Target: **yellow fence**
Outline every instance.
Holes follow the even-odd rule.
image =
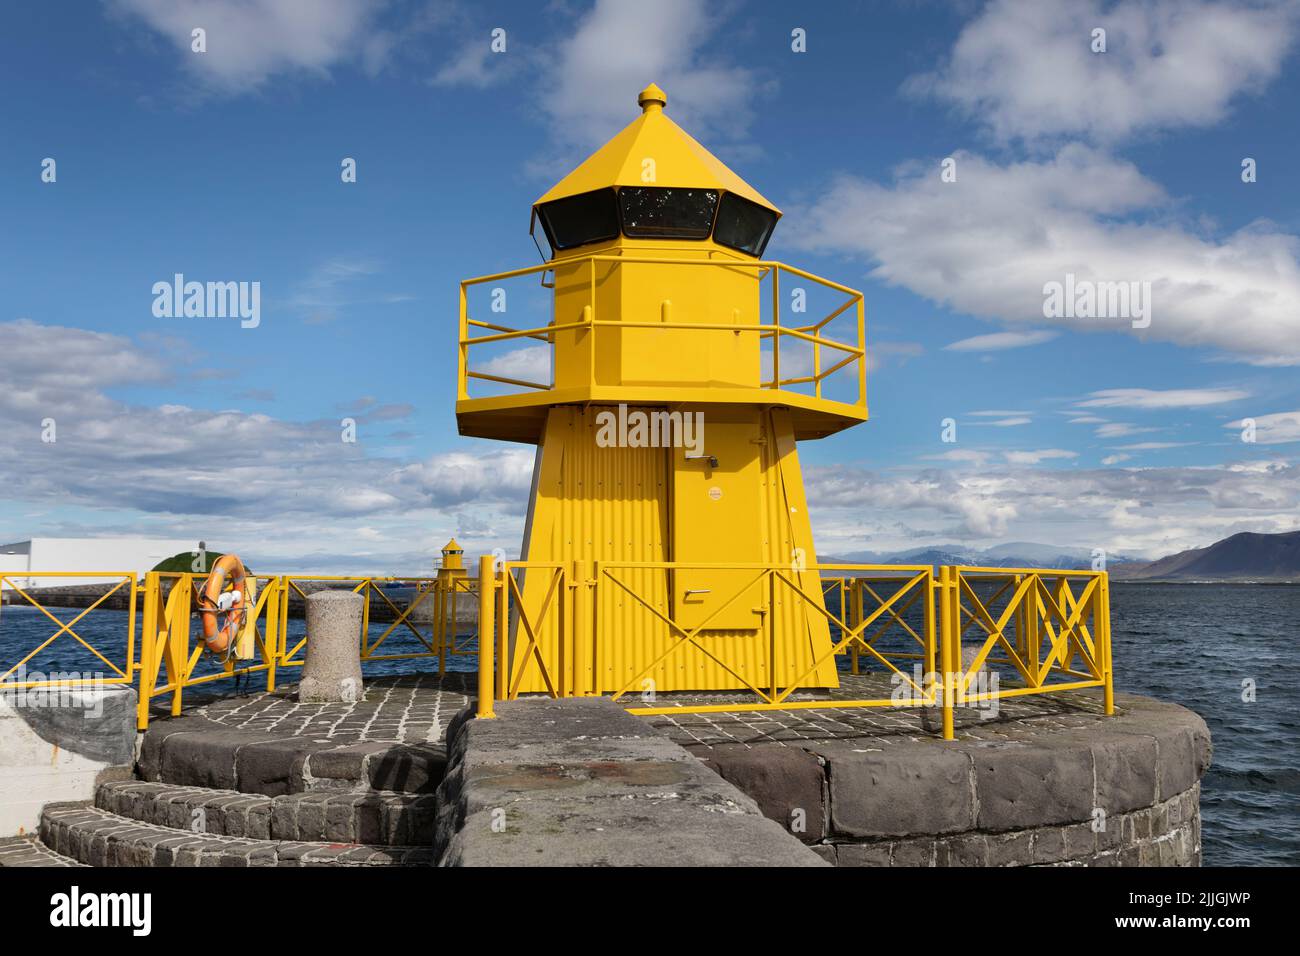
[[[256,600],[242,624],[255,649],[252,659],[216,661],[205,654],[194,596],[205,575],[149,572],[140,588],[130,572],[92,574],[114,579],[86,609],[69,611],[47,608],[23,579],[90,578],[90,571],[0,576],[14,603],[34,608],[51,633],[15,643],[0,626],[1,647],[14,658],[0,661],[0,690],[98,683],[139,685],[138,726],[146,728],[154,699],[169,696],[171,713],[180,714],[186,689],[229,678],[263,674],[267,691],[274,690],[279,668],[301,665],[309,634],[289,639],[290,604],[323,587],[349,589],[365,597],[359,648],[363,662],[437,658],[440,674],[452,655],[478,655],[479,716],[492,716],[493,700],[517,698],[532,677],[553,698],[608,693],[642,715],[866,707],[920,707],[941,709],[945,737],[953,735],[954,707],[1026,695],[1101,687],[1105,713],[1114,712],[1108,578],[1104,572],[1060,570],[847,564],[800,567],[709,565],[731,573],[738,589],[714,611],[761,594],[763,626],[751,636],[718,641],[705,619],[686,624],[675,619],[647,573],[688,569],[674,563],[495,563],[484,556],[477,577],[402,578],[288,575],[256,576]],[[670,707],[654,698],[655,674],[689,654],[701,655],[737,681],[748,700],[677,699]],[[817,646],[784,686],[765,677],[792,671],[777,666],[774,628],[787,620],[824,620],[831,641]],[[855,698],[842,688],[829,698],[807,694],[824,664],[842,657],[846,673],[859,674],[863,663],[891,679],[889,697]],[[105,668],[95,679],[27,675],[25,667],[60,641],[74,642]],[[602,626],[601,603],[615,601],[657,622],[665,640],[642,648],[621,647],[619,627]],[[87,634],[84,622],[116,594],[125,613],[111,640]],[[997,664],[1000,682],[991,688],[984,679],[990,665]],[[412,649],[396,648],[398,634]],[[372,623],[388,626],[372,636]],[[603,681],[613,673],[612,691]]]
[[[250,661],[227,660],[204,673],[199,670],[205,659],[201,623],[193,614],[196,589],[207,579],[203,574],[150,574],[146,576],[140,662],[139,728],[147,727],[152,698],[171,694],[171,713],[181,713],[184,689],[237,676],[265,674],[267,692],[274,691],[278,668],[302,666],[310,633],[290,638],[291,607],[318,589],[346,589],[364,597],[358,645],[362,662],[438,659],[440,673],[444,673],[449,655],[476,653],[466,644],[456,620],[457,604],[473,601],[477,582],[463,578],[296,575],[257,576],[256,602],[242,625],[254,638],[255,657]],[[401,635],[414,650],[394,648],[395,635]],[[377,635],[371,634],[376,623],[388,626]],[[394,586],[405,593],[394,599]]]
[[[463,576],[397,578],[371,576],[254,575],[254,602],[243,618],[244,636],[252,637],[253,658],[221,660],[205,652],[196,596],[208,576],[204,574],[148,572],[141,584],[131,572],[78,572],[25,572],[20,575],[0,575],[0,585],[10,600],[0,611],[0,691],[138,683],[138,727],[145,729],[154,700],[168,697],[172,715],[181,713],[185,690],[225,679],[264,675],[266,691],[275,690],[278,669],[302,665],[309,634],[291,636],[290,617],[302,615],[301,603],[313,590],[343,588],[364,597],[359,650],[363,662],[437,659],[440,675],[451,657],[477,654],[471,611],[477,604],[477,581]],[[64,608],[67,597],[47,590],[55,580],[76,584],[89,578],[114,581],[94,585],[86,608]],[[69,643],[76,644],[80,659],[94,664],[73,673],[34,669]],[[34,612],[15,622],[13,609],[30,607]],[[110,607],[116,614],[110,619],[101,616]],[[29,587],[28,580],[41,582],[41,588]]]
[[[12,647],[16,657],[11,663],[0,657],[0,691],[46,687],[86,685],[96,682],[106,684],[129,684],[133,681],[138,594],[136,576],[130,572],[26,572],[19,575],[0,574],[0,593],[7,592],[20,599],[7,607],[28,607],[40,612],[40,623],[48,623],[53,629],[48,636],[32,640],[30,644],[20,638],[12,638],[3,625],[4,609],[0,608],[0,636],[6,648]],[[61,642],[64,646],[73,641],[106,668],[99,675],[57,676],[44,674],[36,679],[27,676],[27,666]],[[30,585],[30,581],[60,580],[72,585],[87,579],[112,579],[98,596],[84,609],[52,607],[29,592],[38,589]],[[106,605],[114,597],[125,598],[127,612],[120,628],[115,628],[112,637],[84,635],[77,630],[90,616],[92,612]]]
[[[631,598],[641,612],[657,619],[671,639],[624,670],[614,700],[641,695],[628,711],[642,715],[870,707],[938,707],[946,739],[954,735],[954,708],[1025,695],[1102,688],[1105,713],[1113,713],[1108,582],[1105,572],[943,566],[936,575],[929,566],[837,565],[797,568],[750,565],[710,565],[710,569],[745,573],[740,588],[717,608],[762,593],[764,623],[744,653],[769,655],[768,675],[782,672],[771,658],[780,646],[771,630],[779,603],[793,603],[827,620],[832,641],[806,662],[800,677],[783,686],[754,679],[759,667],[741,671],[735,636],[721,643],[709,638],[707,619],[689,627],[673,619],[654,594],[643,593],[629,580],[635,570],[684,569],[678,564],[544,565],[513,562],[497,568],[485,557],[480,570],[480,626],[497,639],[479,642],[480,716],[492,716],[493,700],[516,699],[525,673],[538,674],[551,697],[598,693],[586,680],[620,635],[600,632],[599,603],[618,595]],[[741,683],[753,700],[712,702],[684,699],[667,706],[655,700],[653,672],[688,649],[708,658]],[[848,672],[859,674],[862,660],[889,677],[893,690],[888,697],[857,698],[840,690],[831,698],[800,693],[819,686],[809,680],[826,661],[846,654]],[[521,576],[543,575],[542,599],[525,605]],[[1004,665],[1011,680],[988,687],[986,664]]]
[[[140,673],[137,724],[140,729],[147,727],[152,698],[171,694],[171,714],[180,715],[185,688],[198,686],[218,680],[257,673],[265,673],[267,691],[274,690],[276,669],[281,651],[279,607],[283,592],[277,577],[256,576],[255,602],[243,617],[243,634],[253,634],[257,658],[252,661],[225,660],[218,671],[200,672],[204,657],[201,622],[194,615],[197,591],[207,579],[206,574],[149,572],[145,579],[141,642],[139,665]]]

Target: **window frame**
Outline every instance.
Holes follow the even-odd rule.
[[[614,187],[602,187],[602,188],[569,196],[562,197],[534,207],[537,219],[541,224],[551,250],[551,259],[558,253],[619,238],[623,234],[617,191]],[[556,243],[545,208],[554,204],[596,195],[602,193],[610,193],[615,211],[614,222],[615,230],[612,235],[605,235],[569,245],[561,246]]]
[[[617,202],[620,232],[624,238],[639,240],[696,241],[708,241],[712,238],[723,196],[727,194],[726,190],[701,187],[670,187],[641,185],[643,186],[620,186],[616,191],[618,195]],[[701,236],[636,236],[629,234],[623,216],[623,205],[621,201],[621,194],[626,189],[662,189],[667,190],[676,189],[707,192],[715,192],[719,195],[713,209],[707,232]]]
[[[775,211],[756,202],[731,191],[724,191],[719,199],[714,228],[710,233],[715,243],[723,247],[752,257],[756,259],[762,259],[780,217]],[[753,252],[719,239],[716,234],[717,220],[720,216],[723,202],[729,197],[762,211],[770,217],[769,225],[757,251]]]

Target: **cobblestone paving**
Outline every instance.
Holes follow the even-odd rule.
[[[440,679],[435,673],[373,678],[367,682],[363,700],[353,704],[299,704],[294,698],[296,687],[288,684],[270,695],[262,693],[212,699],[184,711],[236,730],[346,742],[395,741],[411,743],[441,740],[451,716],[474,701],[476,674],[450,672]],[[938,714],[917,709],[889,708],[836,708],[833,701],[888,698],[893,688],[886,674],[841,675],[841,687],[828,692],[825,708],[788,711],[731,712],[656,716],[644,718],[681,744],[714,745],[740,743],[750,745],[816,740],[872,738],[872,747],[905,743],[938,735]],[[955,712],[958,739],[1025,741],[1065,729],[1084,729],[1102,717],[1099,690],[1003,699],[994,711],[967,706]],[[752,696],[737,693],[663,695],[656,703],[661,706],[754,702]],[[823,694],[803,693],[790,699],[809,701]],[[631,708],[642,702],[630,697],[623,702]]]
[[[296,736],[352,742],[391,741],[414,743],[441,740],[454,713],[470,704],[475,686],[475,674],[449,672],[442,678],[435,674],[417,674],[367,679],[362,700],[352,704],[299,704],[294,698],[297,685],[287,685],[270,694],[261,693],[213,699],[185,710],[185,714],[203,717],[233,729],[287,736]]]
[[[831,691],[825,708],[787,711],[764,711],[650,716],[645,718],[680,744],[714,746],[722,744],[784,744],[797,741],[871,738],[871,748],[881,748],[939,736],[939,714],[916,709],[871,707],[835,708],[834,700],[888,699],[894,687],[886,674],[840,675],[841,686]],[[1090,690],[1038,696],[1027,696],[997,701],[997,712],[971,707],[956,709],[955,726],[957,739],[1031,741],[1035,736],[1088,727],[1103,718],[1100,691]],[[670,707],[743,700],[739,696],[673,695],[657,700],[656,706]]]

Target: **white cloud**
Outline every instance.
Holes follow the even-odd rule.
[[[1115,454],[1104,457],[1101,461],[1103,465],[1111,466],[1127,460],[1130,460],[1132,456],[1125,454]]]
[[[320,263],[302,280],[296,284],[287,300],[287,305],[304,316],[303,322],[310,325],[322,324],[338,320],[351,306],[381,304],[390,305],[403,303],[412,299],[409,295],[371,291],[358,291],[358,287],[382,269],[379,262],[362,257],[338,256]]]
[[[1227,403],[1249,398],[1251,393],[1242,389],[1220,388],[1156,390],[1141,388],[1118,388],[1101,390],[1090,393],[1089,398],[1077,403],[1076,407],[1087,408],[1175,409],[1194,408]]]
[[[128,404],[111,397],[110,390],[127,385],[166,385],[174,372],[125,337],[21,320],[0,324],[6,348],[0,351],[0,430],[7,436],[0,462],[0,482],[8,501],[57,506],[65,516],[92,509],[98,520],[94,527],[77,527],[72,517],[42,521],[39,527],[11,527],[0,538],[11,541],[39,533],[195,534],[277,560],[322,561],[351,570],[392,570],[370,566],[366,554],[397,567],[429,567],[430,534],[452,534],[458,517],[446,509],[471,507],[484,515],[480,524],[503,527],[505,536],[489,544],[515,549],[531,477],[533,450],[484,443],[418,460],[390,457],[369,424],[408,416],[412,406],[364,397],[347,405],[359,422],[356,444],[342,442],[338,417],[302,422],[232,409],[201,409],[174,402],[156,407]],[[385,547],[359,551],[351,530],[361,527],[384,530]],[[54,419],[54,442],[43,441],[43,419]]]
[[[1255,441],[1262,444],[1276,444],[1300,441],[1300,410],[1256,416],[1250,419],[1254,424]],[[1246,427],[1245,419],[1227,423],[1224,427],[1241,431]]]
[[[1156,556],[1211,543],[1238,531],[1277,532],[1300,529],[1300,466],[1274,460],[1209,467],[1065,469],[1009,466],[999,469],[977,464],[974,470],[928,469],[911,472],[875,472],[846,465],[805,468],[819,553],[842,553],[859,550],[882,552],[957,541],[985,547],[1010,540],[1043,542],[1120,553]]]
[[[868,343],[866,362],[868,373],[874,372],[889,365],[891,361],[896,361],[897,365],[902,366],[910,359],[922,355],[925,349],[920,343],[904,341],[874,341]],[[857,341],[848,335],[833,336],[841,341]],[[850,374],[856,374],[856,366],[852,363],[844,368]],[[789,346],[782,345],[783,365],[785,353]],[[823,330],[822,335],[826,336],[829,330]],[[763,374],[770,376],[770,369]],[[811,362],[808,367],[811,371]]]
[[[1010,464],[1019,465],[1036,465],[1046,460],[1067,459],[1078,458],[1078,453],[1062,449],[1043,449],[1041,450],[1011,451],[1004,452],[1004,456]]]
[[[174,44],[186,70],[214,93],[237,94],[261,87],[272,75],[300,73],[326,76],[330,68],[353,59],[372,71],[382,62],[392,38],[377,27],[374,19],[384,4],[371,0],[112,0],[112,8],[124,15],[137,17]],[[192,32],[196,27],[206,30],[206,53],[191,52]]]
[[[1155,428],[1138,426],[1131,423],[1112,422],[1103,424],[1094,431],[1097,437],[1106,439],[1117,438],[1156,430]]]
[[[516,348],[493,357],[473,370],[492,375],[543,384],[549,384],[552,378],[551,365],[552,347],[548,345],[535,345]]]
[[[1064,147],[1049,161],[1000,164],[959,151],[957,182],[941,182],[938,163],[903,166],[890,186],[854,177],[840,177],[808,210],[790,216],[786,239],[805,249],[862,255],[874,264],[871,276],[962,312],[1005,322],[1042,324],[1045,285],[1073,274],[1079,282],[1150,282],[1150,328],[1135,331],[1129,318],[1056,319],[1067,328],[1117,331],[1184,345],[1216,348],[1261,365],[1300,364],[1300,238],[1259,222],[1217,240],[1163,218],[1166,199],[1163,190],[1129,163],[1076,144]],[[1151,222],[1122,221],[1118,216],[1150,213]]]
[[[1115,446],[1117,449],[1127,451],[1140,451],[1163,450],[1180,447],[1185,447],[1197,444],[1197,442],[1144,442],[1138,443]]]
[[[929,460],[938,460],[963,462],[981,466],[993,458],[993,453],[970,449],[954,449],[936,455],[926,456]]]
[[[659,0],[651,10],[642,5],[614,0],[597,0],[593,9],[577,23],[570,37],[560,44],[558,60],[548,72],[555,80],[540,101],[562,143],[590,147],[603,142],[637,116],[636,93],[653,81],[668,93],[670,115],[698,139],[724,141],[743,139],[754,114],[752,103],[761,88],[755,71],[728,62],[725,43],[706,54],[703,49],[721,25],[720,14],[693,0]]]
[[[1295,36],[1295,5],[1284,3],[1230,3],[1189,0],[1128,0],[1104,5],[1100,0],[994,0],[963,29],[948,59],[935,72],[912,78],[904,87],[911,92],[951,102],[1004,140],[1078,136],[1112,142],[1139,131],[1211,125],[1225,118],[1235,97],[1260,91],[1276,76]],[[1092,53],[1092,29],[1106,29],[1106,53]]]
[[[1041,344],[1056,338],[1060,333],[1056,331],[1046,330],[1033,330],[1021,332],[1003,332],[980,335],[956,341],[944,346],[944,350],[983,352],[1004,350],[1031,346]]]

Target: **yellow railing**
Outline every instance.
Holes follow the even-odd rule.
[[[283,575],[278,579],[286,597],[304,599],[312,592],[302,587],[309,582],[329,588],[340,587],[364,597],[360,652],[362,661],[401,660],[439,656],[436,619],[438,580],[426,577]],[[396,633],[410,635],[422,649],[416,651],[380,652],[381,647]],[[288,666],[304,663],[300,655],[310,636],[305,634],[290,647],[286,646],[280,661]],[[388,627],[377,638],[369,636],[372,616],[372,608],[377,608],[394,616]],[[389,597],[385,584],[405,586],[415,592],[413,599],[402,608]],[[425,615],[415,616],[415,611],[427,609],[429,623],[434,626],[429,637],[416,626],[423,621]],[[288,599],[281,604],[281,633],[286,633],[290,605]]]
[[[829,644],[804,663],[798,677],[781,684],[774,656],[765,672],[774,678],[763,684],[736,667],[716,645],[711,649],[702,638],[708,619],[686,627],[627,582],[626,570],[695,570],[705,566],[668,563],[630,563],[582,565],[508,563],[497,571],[486,557],[480,566],[480,633],[495,633],[497,641],[479,641],[480,716],[492,716],[492,699],[516,699],[525,673],[537,674],[552,698],[597,693],[581,676],[619,635],[598,633],[599,603],[616,595],[629,597],[671,635],[667,647],[636,662],[612,696],[617,700],[636,690],[656,669],[689,646],[704,655],[756,699],[752,702],[676,702],[671,706],[630,706],[628,711],[642,715],[870,707],[921,707],[941,710],[944,738],[954,737],[954,708],[1018,696],[1102,688],[1104,712],[1113,713],[1108,579],[1104,572],[943,566],[936,575],[929,566],[834,565],[800,568],[753,565],[708,565],[710,570],[749,572],[736,594],[716,605],[715,614],[760,587],[766,608],[775,608],[778,597],[794,599],[810,617],[824,617],[832,636]],[[842,694],[813,700],[799,694],[823,664],[847,652],[855,675],[863,657],[890,677],[894,690],[889,697],[857,698]],[[526,608],[518,577],[525,569],[544,577],[533,593],[545,595]],[[979,683],[988,662],[1009,666],[1011,681],[988,688]],[[778,653],[771,612],[753,638],[770,656]],[[547,657],[540,635],[546,626],[559,632]],[[821,585],[810,589],[802,579],[809,572],[817,575]],[[883,647],[886,635],[902,647]]]
[[[257,576],[256,602],[243,625],[253,637],[257,657],[250,661],[224,660],[202,670],[205,659],[201,622],[195,611],[195,593],[207,576],[200,574],[163,574],[152,572],[147,575],[143,591],[143,620],[138,669],[140,673],[138,727],[147,727],[152,699],[171,694],[171,713],[181,713],[185,689],[220,680],[259,673],[266,674],[266,691],[274,691],[278,668],[302,666],[310,633],[290,638],[291,604],[322,588],[342,588],[363,596],[362,625],[358,636],[360,660],[370,662],[437,658],[440,673],[445,673],[448,655],[473,653],[459,634],[452,595],[472,594],[478,582],[465,578],[298,575]],[[411,590],[410,601],[396,601],[384,586],[395,584]],[[405,635],[416,650],[391,649],[396,634]],[[384,622],[388,626],[377,635],[370,632]]]
[[[138,725],[146,728],[153,699],[170,695],[170,713],[180,714],[185,689],[233,677],[265,673],[267,691],[274,690],[278,668],[301,664],[309,635],[289,641],[290,599],[309,595],[311,585],[351,589],[365,598],[358,652],[363,662],[437,658],[443,674],[449,655],[476,653],[479,666],[479,713],[490,717],[495,699],[515,699],[535,686],[554,698],[600,694],[610,653],[621,654],[611,697],[619,701],[643,689],[648,677],[693,647],[753,701],[678,700],[670,707],[648,699],[628,709],[637,714],[876,707],[940,708],[945,738],[954,735],[954,707],[1014,697],[1100,687],[1106,714],[1114,709],[1108,579],[1105,572],[1012,568],[901,566],[848,564],[801,567],[757,565],[686,565],[678,563],[505,562],[498,567],[485,555],[477,577],[406,578],[291,575],[256,576],[256,600],[243,625],[256,650],[251,661],[206,659],[194,597],[205,575],[149,572],[141,589],[131,573],[94,574],[119,579],[74,615],[55,615],[18,578],[90,578],[88,571],[0,576],[0,583],[50,621],[54,631],[0,671],[0,690],[54,685],[139,682]],[[759,593],[766,612],[752,638],[734,636],[721,643],[708,640],[709,618],[683,623],[643,585],[658,573],[706,568],[735,574],[739,589],[712,612],[721,615],[731,603]],[[59,639],[74,641],[106,667],[106,677],[23,679],[22,668]],[[858,674],[862,660],[891,678],[890,697],[855,698],[843,691],[813,699],[803,691],[827,684],[812,677],[846,653],[848,671]],[[830,639],[791,668],[776,634],[778,604],[807,624],[822,622]],[[602,625],[602,602],[621,602],[654,624],[665,640],[629,650],[620,629]],[[120,663],[106,641],[78,631],[89,614],[127,588]],[[462,633],[457,605],[478,605],[477,634]],[[417,650],[392,652],[393,634],[412,636]],[[989,664],[999,665],[999,683],[989,688],[981,680]],[[371,621],[382,612],[392,619],[379,635],[371,636]],[[739,641],[756,665],[751,671],[737,665]],[[385,584],[410,588],[409,600],[393,599]]]
[[[138,593],[135,575],[130,572],[27,572],[15,575],[0,574],[0,594],[8,592],[21,598],[23,602],[8,607],[33,607],[55,628],[50,635],[41,640],[11,663],[0,657],[0,690],[99,684],[129,684],[133,680]],[[78,673],[76,678],[46,676],[36,679],[24,679],[27,665],[60,640],[76,642],[106,669],[96,675]],[[87,606],[68,618],[58,616],[44,600],[29,592],[41,589],[31,585],[30,580],[65,579],[71,584],[89,578],[110,579],[104,591]],[[119,640],[80,634],[77,629],[92,613],[125,589],[127,605]],[[6,648],[17,641],[3,625],[4,609],[0,608],[0,639]],[[77,610],[52,606],[63,613]]]
[[[529,328],[516,328],[469,317],[468,290],[474,286],[553,271],[558,264],[554,262],[462,280],[459,299],[458,399],[469,400],[469,380],[474,379],[523,389],[548,390],[555,388],[553,361],[552,383],[546,384],[487,373],[470,368],[470,346],[527,339],[553,344],[557,331],[584,330],[592,332],[591,355],[595,357],[594,337],[601,328],[745,332],[758,333],[760,340],[773,339],[771,378],[758,384],[764,389],[784,389],[794,385],[813,385],[814,396],[820,399],[826,378],[853,364],[857,382],[857,396],[853,404],[866,411],[865,306],[862,292],[786,264],[768,260],[664,258],[596,254],[563,260],[559,265],[570,266],[588,262],[588,304],[582,310],[580,319]],[[743,325],[729,320],[707,323],[673,321],[666,315],[656,322],[597,318],[597,265],[607,262],[616,267],[632,264],[651,264],[659,266],[702,266],[734,270],[757,270],[759,280],[771,280],[771,321]],[[781,318],[780,277],[784,272],[844,295],[846,300],[820,319],[803,325],[782,325]],[[781,378],[781,343],[786,338],[812,345],[812,374]],[[856,345],[825,337],[823,329],[851,309],[856,309]],[[829,350],[835,358],[823,369],[823,349]],[[486,334],[470,336],[475,329],[486,330]]]
[[[140,649],[137,725],[141,730],[147,728],[152,698],[171,694],[171,715],[181,714],[184,689],[224,679],[265,672],[267,692],[273,691],[281,651],[280,608],[283,591],[278,577],[253,576],[256,583],[253,607],[243,617],[243,635],[252,635],[257,656],[253,661],[224,660],[217,671],[199,672],[205,656],[201,622],[195,614],[197,589],[207,580],[207,574],[148,572],[145,578],[143,615]]]

